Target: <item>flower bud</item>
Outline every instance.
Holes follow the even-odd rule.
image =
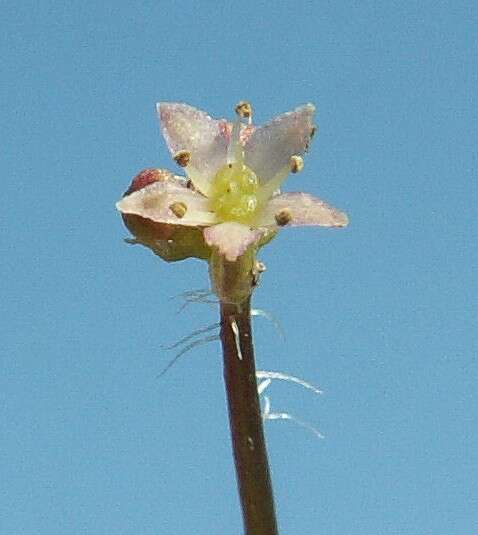
[[[123,196],[127,196],[134,192],[138,191],[151,184],[158,181],[166,181],[171,174],[168,170],[153,168],[148,168],[143,170],[138,174],[134,177],[129,187],[126,191]]]

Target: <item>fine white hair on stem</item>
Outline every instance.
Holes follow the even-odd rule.
[[[297,377],[280,372],[271,371],[257,370],[256,373],[256,378],[259,379],[282,380],[298,384],[303,387],[310,390],[317,394],[323,394],[323,391],[319,389],[313,385]],[[263,388],[263,392],[270,384],[269,382],[266,387]]]
[[[241,350],[240,343],[239,328],[235,319],[233,319],[231,323],[231,328],[233,332],[234,336],[237,353],[239,360],[243,360],[242,352]]]
[[[179,298],[185,300],[179,308],[178,307],[177,313],[182,312],[186,307],[192,303],[213,304],[217,304],[219,300],[211,298],[214,294],[211,290],[207,289],[200,289],[198,290],[192,290],[183,292],[175,296],[171,297],[171,299]]]
[[[319,438],[324,438],[324,435],[316,428],[310,424],[299,419],[289,413],[285,412],[271,412],[271,406],[270,399],[266,396],[264,396],[264,409],[262,415],[264,421],[271,420],[287,420],[291,421],[304,428],[310,431]]]
[[[260,382],[257,387],[258,393],[260,397],[262,394],[267,388],[271,383],[273,381],[270,379],[265,379],[265,380]]]
[[[221,323],[217,322],[212,324],[198,329],[174,343],[170,345],[162,345],[161,348],[167,350],[171,350],[184,344],[195,337],[201,334],[204,334],[219,328]]]
[[[168,345],[162,345],[161,349],[170,350],[184,346],[173,358],[157,376],[157,379],[161,377],[176,363],[179,358],[189,351],[200,345],[206,344],[210,342],[220,340],[219,333],[193,340],[197,337],[219,329],[220,323],[216,322],[209,325],[201,327],[180,339],[175,343]],[[177,312],[181,312],[188,305],[192,303],[217,303],[217,300],[209,299],[213,293],[208,289],[201,289],[197,290],[189,290],[170,298],[171,299],[180,298],[185,300]]]
[[[282,340],[285,340],[285,333],[279,321],[270,313],[262,309],[253,308],[251,311],[251,316],[261,317],[265,318],[271,322],[278,332]]]
[[[268,396],[264,396],[264,407],[262,413],[263,420],[265,420],[267,419],[267,415],[269,415],[271,411],[271,404],[270,399]]]
[[[161,377],[176,363],[179,358],[189,351],[198,346],[206,344],[215,341],[219,340],[220,338],[218,334],[216,334],[196,340],[187,345],[173,357],[173,358],[157,376],[157,379]]]
[[[194,290],[189,290],[182,292],[181,293],[171,297],[172,298],[169,299],[194,297],[202,295],[207,296],[212,295],[212,293],[210,289],[198,289]]]
[[[269,420],[289,420],[306,429],[312,432],[319,438],[325,438],[319,430],[310,424],[298,418],[287,412],[272,412],[270,398],[263,394],[271,384],[273,380],[281,380],[294,383],[312,391],[316,394],[322,394],[323,392],[313,385],[297,377],[280,372],[259,370],[255,372],[258,383],[257,389],[259,396],[263,396],[264,401],[264,405],[262,413],[262,417],[264,421]]]

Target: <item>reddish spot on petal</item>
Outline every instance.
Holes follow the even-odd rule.
[[[224,120],[221,120],[218,125],[220,134],[225,140],[228,145],[231,141],[232,137],[233,123],[230,123]],[[243,146],[249,139],[254,131],[256,127],[253,125],[243,125],[241,129],[240,136],[240,141]]]
[[[226,120],[221,120],[218,125],[219,129],[220,135],[225,138],[227,143],[229,144],[231,139],[232,129],[232,124],[227,122]]]
[[[240,138],[241,143],[244,145],[246,144],[251,136],[255,130],[255,126],[253,125],[246,125],[245,127],[241,129]]]
[[[170,175],[168,171],[163,170],[154,168],[143,169],[138,175],[136,175],[133,179],[128,189],[123,196],[131,195],[130,194],[142,189],[147,186],[155,182],[167,180]]]

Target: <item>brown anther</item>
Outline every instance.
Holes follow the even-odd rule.
[[[284,209],[275,214],[275,219],[278,226],[284,226],[288,224],[292,219],[292,215],[289,209]]]
[[[295,155],[291,157],[290,162],[290,169],[292,173],[296,173],[300,172],[303,168],[304,164],[302,157],[298,156],[299,155]]]
[[[183,218],[187,211],[187,207],[185,203],[181,202],[173,202],[169,207],[169,208],[177,218]]]
[[[236,105],[235,110],[238,116],[242,118],[250,118],[252,115],[252,107],[250,103],[246,101],[241,101]]]
[[[186,167],[189,163],[191,158],[191,154],[189,151],[185,150],[181,150],[179,151],[173,155],[173,158],[179,166],[184,167]]]

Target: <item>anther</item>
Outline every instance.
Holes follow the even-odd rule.
[[[252,116],[252,107],[250,103],[246,101],[241,101],[236,105],[235,110],[238,116],[242,118],[251,118]]]
[[[284,209],[275,214],[275,219],[278,226],[284,226],[288,224],[292,220],[292,216],[291,212],[287,209]]]
[[[183,218],[187,211],[187,207],[185,203],[181,202],[175,202],[170,205],[169,208],[173,213],[175,216],[179,218]]]
[[[189,151],[185,150],[181,150],[174,154],[173,158],[179,166],[184,167],[186,167],[189,163],[191,158],[191,154]]]
[[[303,168],[304,164],[302,157],[301,157],[297,155],[293,155],[290,160],[290,169],[292,173],[296,173],[300,172]]]

